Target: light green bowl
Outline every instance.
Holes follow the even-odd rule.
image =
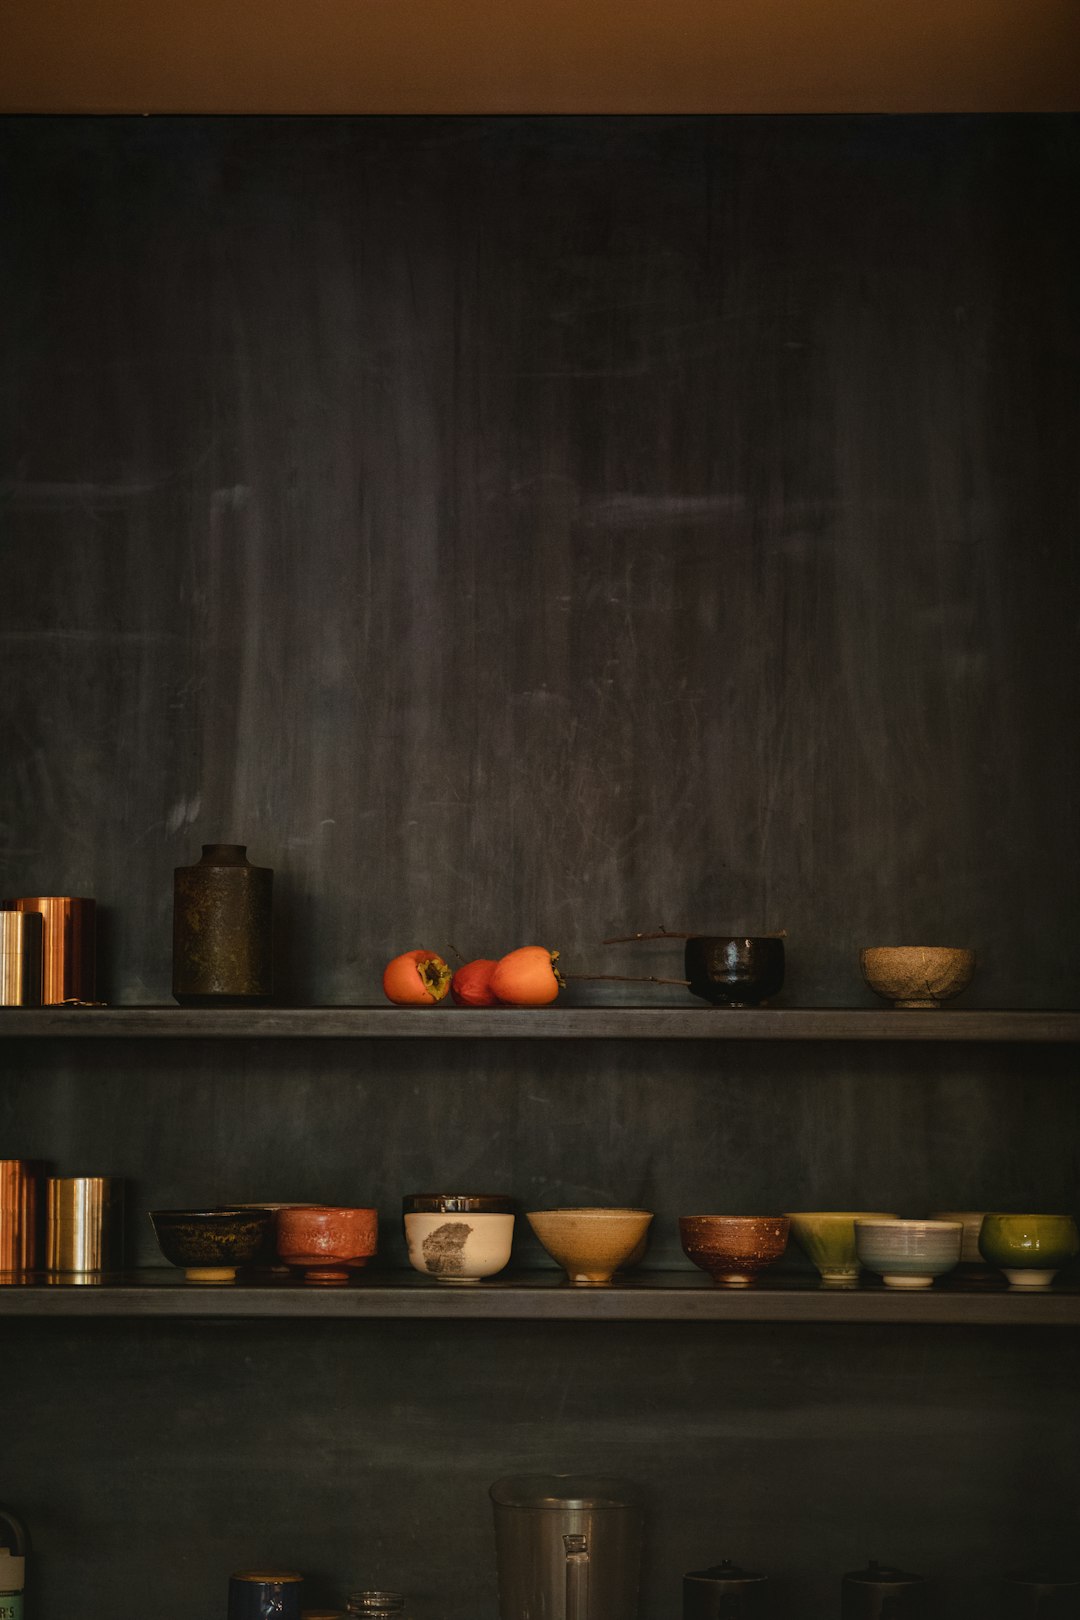
[[[893,1218],[886,1212],[855,1211],[851,1212],[802,1212],[789,1214],[792,1236],[817,1269],[827,1286],[851,1286],[858,1281],[861,1268],[856,1251],[854,1221],[859,1218]]]
[[[1002,1270],[1012,1286],[1043,1287],[1049,1285],[1060,1268],[1075,1259],[1080,1250],[1080,1237],[1075,1219],[1068,1215],[1023,1215],[988,1213],[984,1218],[980,1234],[979,1246],[983,1259]]]

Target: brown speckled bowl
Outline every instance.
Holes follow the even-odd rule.
[[[277,1213],[277,1235],[279,1256],[290,1268],[302,1271],[306,1282],[318,1284],[347,1282],[350,1271],[364,1267],[377,1248],[378,1215],[376,1209],[322,1206],[284,1208]]]
[[[786,1217],[747,1217],[704,1215],[679,1217],[680,1235],[684,1251],[693,1262],[708,1273],[718,1285],[745,1286],[753,1282],[761,1271],[781,1257],[787,1245],[790,1223]]]

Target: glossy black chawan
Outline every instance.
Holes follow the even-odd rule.
[[[783,984],[785,960],[784,944],[780,938],[767,936],[692,936],[686,940],[684,959],[686,976],[691,992],[717,1006],[734,1008],[760,1006],[778,993]]]

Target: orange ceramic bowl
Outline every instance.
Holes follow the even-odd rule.
[[[278,1254],[283,1263],[304,1274],[305,1281],[313,1283],[342,1283],[348,1280],[349,1272],[363,1268],[377,1249],[378,1214],[376,1209],[322,1206],[284,1208],[277,1212],[277,1232]]]

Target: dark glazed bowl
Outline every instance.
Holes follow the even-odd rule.
[[[237,1267],[250,1264],[255,1258],[271,1224],[272,1212],[268,1209],[226,1209],[201,1211],[161,1210],[149,1212],[163,1256],[171,1263],[184,1269],[189,1282],[234,1282]]]
[[[736,1217],[707,1215],[679,1217],[680,1236],[684,1252],[694,1263],[709,1274],[717,1285],[737,1287],[752,1284],[761,1272],[783,1256],[788,1240],[790,1223],[787,1217]]]
[[[750,1007],[762,1005],[779,991],[783,984],[785,960],[783,940],[773,937],[693,936],[686,941],[684,958],[686,975],[691,992],[717,1006],[732,1007]]]

